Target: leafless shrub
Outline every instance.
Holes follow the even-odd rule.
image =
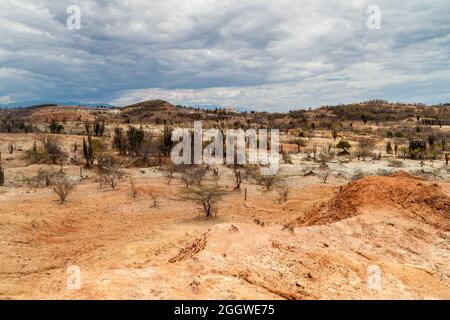
[[[286,183],[284,183],[277,187],[277,192],[279,196],[279,201],[280,205],[282,203],[287,202],[288,198],[290,194],[290,189],[288,184]]]
[[[124,177],[125,174],[121,171],[115,168],[107,168],[109,169],[105,169],[100,179],[100,188],[101,188],[106,185],[106,186],[110,186],[113,190],[116,190],[116,188],[120,179]]]
[[[188,187],[194,184],[201,185],[202,181],[205,176],[207,171],[206,166],[202,165],[197,165],[193,166],[181,167],[181,180],[185,183],[186,187]]]
[[[353,182],[353,181],[361,179],[365,177],[365,175],[362,171],[358,170],[350,176],[349,181],[349,182]]]
[[[239,190],[242,183],[252,176],[255,170],[255,166],[243,165],[242,165],[235,163],[232,165],[230,165],[233,171],[234,176],[235,188],[235,189]]]
[[[183,199],[185,200],[194,201],[203,211],[207,219],[214,217],[217,213],[217,206],[218,202],[222,199],[226,192],[225,190],[216,185],[210,185],[208,186],[198,186],[191,188],[187,188],[183,191],[184,193]]]
[[[400,160],[391,159],[389,160],[388,161],[389,166],[394,167],[403,167],[403,162]]]
[[[157,197],[156,193],[152,192],[150,192],[149,195],[151,199],[152,203],[151,208],[158,208],[160,204],[159,203],[158,197]]]
[[[374,144],[371,140],[367,139],[361,139],[358,144],[357,149],[355,154],[358,158],[359,161],[362,158],[364,160],[368,157],[372,156],[372,155],[374,148]]]
[[[324,184],[326,184],[330,174],[330,170],[325,170],[322,175],[322,180]]]
[[[253,173],[253,179],[259,184],[263,186],[265,191],[269,191],[273,187],[280,184],[285,180],[283,178],[278,171],[275,175],[265,175],[261,174],[259,170],[255,170]]]
[[[174,175],[178,170],[178,169],[175,165],[171,164],[167,165],[169,166],[164,167],[164,176],[168,185],[170,185],[174,177]]]
[[[49,163],[56,164],[64,160],[67,156],[65,152],[61,148],[56,138],[50,137],[45,137],[41,139],[42,146],[37,146],[35,141],[33,145],[32,149],[25,151],[25,157],[32,163]]]
[[[76,184],[69,179],[66,175],[62,173],[59,173],[54,176],[53,176],[51,180],[51,184],[53,187],[53,191],[58,195],[60,200],[60,204],[64,203],[69,193],[75,188]]]
[[[286,152],[282,152],[281,154],[284,162],[287,164],[292,164],[293,162],[292,156],[288,153]]]
[[[130,180],[131,194],[133,198],[136,198],[137,196],[137,191],[134,179],[131,175],[130,178]]]

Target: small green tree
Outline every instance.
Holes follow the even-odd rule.
[[[349,149],[352,147],[349,142],[344,140],[340,140],[338,144],[337,143],[336,148],[341,149],[343,151],[348,152],[348,148]]]

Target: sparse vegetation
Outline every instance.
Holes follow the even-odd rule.
[[[53,188],[53,191],[58,195],[59,199],[59,203],[62,204],[66,201],[66,199],[70,192],[74,189],[76,185],[69,177],[62,173],[53,176],[51,180],[51,184]]]
[[[108,186],[112,188],[115,191],[117,187],[119,182],[125,175],[122,171],[116,168],[107,168],[106,170],[105,168],[100,178],[100,189],[104,186]]]
[[[206,218],[212,218],[216,216],[217,212],[217,206],[220,200],[226,195],[226,191],[222,188],[216,185],[208,185],[206,186],[198,186],[191,188],[187,188],[183,191],[184,193],[183,200],[193,201],[201,208]]]

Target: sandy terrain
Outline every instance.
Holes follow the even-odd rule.
[[[29,164],[22,156],[40,136],[32,134],[0,135],[2,162],[7,178],[5,185],[0,188],[0,299],[78,299],[82,298],[95,299],[337,299],[379,298],[390,299],[450,299],[450,194],[449,171],[442,161],[420,161],[403,160],[401,167],[393,167],[390,159],[358,161],[335,158],[324,167],[320,163],[306,160],[305,154],[292,154],[292,164],[283,164],[281,169],[290,187],[288,202],[280,203],[277,191],[263,192],[259,185],[245,182],[240,192],[233,190],[232,171],[220,167],[220,184],[230,192],[220,204],[218,217],[206,220],[197,206],[180,198],[181,181],[176,177],[169,186],[159,168],[123,169],[127,174],[134,177],[138,192],[136,199],[132,195],[128,177],[120,181],[117,190],[99,188],[98,171],[84,169],[84,176],[64,205],[58,204],[56,194],[49,188],[33,188],[23,183],[23,177],[35,176],[40,169],[59,171],[59,165]],[[79,289],[67,285],[72,265],[80,269],[81,285]],[[64,135],[63,145],[68,153],[73,142],[81,143],[82,136]],[[79,177],[79,166],[64,164],[63,171],[74,178]],[[349,182],[359,172],[375,176]],[[315,137],[313,142],[325,144],[333,140]],[[14,141],[14,154],[8,154],[7,144]],[[157,196],[158,207],[152,207],[151,193]],[[325,185],[322,178],[327,168],[331,173]],[[244,188],[249,196],[244,202]]]

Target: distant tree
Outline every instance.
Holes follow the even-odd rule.
[[[362,115],[361,116],[361,120],[362,120],[364,124],[367,124],[368,120],[368,117],[364,114]]]
[[[343,151],[348,152],[348,148],[349,149],[352,147],[348,141],[344,140],[340,140],[338,144],[337,143],[336,148],[341,149]]]

